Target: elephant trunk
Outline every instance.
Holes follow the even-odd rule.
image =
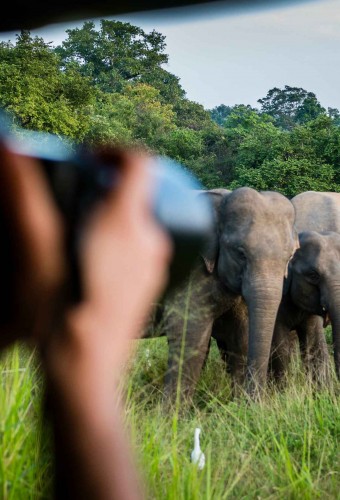
[[[329,288],[329,298],[328,309],[332,326],[333,344],[334,352],[334,356],[336,375],[340,381],[340,287],[339,283],[338,283]]]
[[[266,380],[270,353],[273,334],[279,305],[282,297],[283,277],[272,278],[257,275],[256,278],[250,279],[245,291],[244,296],[248,306],[249,322],[248,366],[248,391],[252,396],[256,396],[265,384]]]

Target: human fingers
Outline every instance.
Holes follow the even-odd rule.
[[[42,281],[55,279],[60,273],[62,265],[62,252],[56,251],[62,249],[62,222],[51,196],[48,187],[37,162],[31,158],[14,154],[3,148],[1,152],[2,160],[1,171],[2,169],[3,193],[6,205],[5,209],[15,229],[15,236],[20,246],[21,259],[27,260],[27,265]]]
[[[1,282],[6,288],[10,312],[6,315],[10,330],[11,321],[15,321],[8,338],[31,334],[33,329],[42,310],[47,311],[46,300],[58,286],[63,278],[64,269],[62,248],[63,244],[62,227],[60,217],[52,200],[44,178],[37,162],[31,159],[10,152],[2,144],[0,148],[1,166],[0,170],[1,216],[6,228],[6,239],[3,245],[7,245],[7,255],[10,259],[1,260],[1,266],[6,266],[7,283]],[[8,289],[13,290],[9,298]],[[41,306],[44,300],[46,307]]]

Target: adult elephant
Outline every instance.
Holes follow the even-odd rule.
[[[321,233],[327,231],[334,232],[340,234],[340,194],[331,192],[318,192],[308,191],[295,196],[291,201],[295,209],[296,215],[295,224],[298,232],[313,231]],[[319,304],[329,316],[332,325],[335,367],[338,378],[340,378],[340,285],[337,258],[333,262],[327,275],[327,279],[323,279],[323,273],[322,266],[316,265],[314,269],[315,281],[319,275],[319,281],[315,285],[319,294]]]
[[[295,196],[291,200],[296,212],[296,217],[295,222],[296,228],[299,233],[305,231],[315,231],[319,232],[330,231],[340,233],[340,193],[307,191]]]
[[[230,192],[208,191],[199,195],[212,197],[217,224],[200,261],[186,283],[169,302],[165,313],[166,329],[169,346],[169,367],[166,379],[166,391],[173,399],[176,394],[187,397],[192,395],[207,353],[214,323],[223,315],[225,331],[214,327],[219,346],[232,362],[234,373],[240,381],[246,365],[248,390],[252,395],[265,384],[273,332],[277,313],[282,295],[283,281],[289,261],[298,245],[297,235],[294,228],[294,208],[287,198],[277,192],[259,192],[253,189],[244,187]],[[230,350],[230,334],[235,339]]]

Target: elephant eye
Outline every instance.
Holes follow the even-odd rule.
[[[241,247],[236,247],[234,250],[236,257],[237,255],[238,260],[242,261],[246,261],[246,255],[244,249]]]
[[[224,243],[226,252],[234,261],[238,263],[242,263],[246,262],[247,258],[245,249],[241,246],[235,242],[231,242],[227,240]]]
[[[309,270],[305,275],[308,280],[314,284],[316,284],[319,282],[320,278],[320,277],[319,273],[315,270]]]

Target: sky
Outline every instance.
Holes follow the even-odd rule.
[[[167,11],[155,14],[149,13],[130,14],[113,18],[140,26],[148,32],[154,29],[165,35],[167,44],[166,51],[169,55],[169,63],[165,68],[178,76],[188,98],[202,104],[209,109],[222,103],[227,105],[246,104],[259,107],[257,100],[265,96],[270,88],[277,87],[282,88],[286,85],[302,87],[307,90],[314,92],[323,106],[340,108],[340,0],[310,0],[290,3],[273,8],[268,7],[255,10],[244,9],[233,12],[222,8],[201,14],[190,14],[190,9],[184,16],[171,14]],[[60,44],[66,37],[65,29],[81,26],[84,20],[77,22],[52,25],[32,31],[55,45]],[[13,32],[1,35],[2,40],[15,39]],[[99,25],[98,19],[93,19]]]

